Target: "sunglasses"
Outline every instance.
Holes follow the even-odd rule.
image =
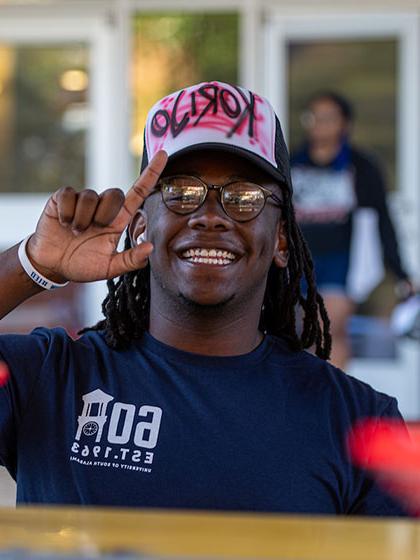
[[[318,124],[324,125],[328,125],[335,124],[341,122],[341,116],[335,112],[314,114],[316,113],[309,111],[304,111],[300,116],[300,122],[303,128],[307,129],[311,129]]]
[[[284,207],[282,200],[269,190],[255,183],[239,179],[220,185],[208,184],[198,177],[185,175],[176,175],[162,178],[157,185],[161,192],[163,202],[168,209],[176,214],[185,215],[192,213],[203,205],[210,190],[217,190],[219,194],[219,201],[225,213],[232,219],[239,222],[245,222],[255,219],[263,210],[268,198],[272,198],[278,207]]]

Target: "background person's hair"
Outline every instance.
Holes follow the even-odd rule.
[[[317,101],[326,99],[334,103],[339,109],[342,115],[347,122],[353,122],[355,117],[355,113],[354,108],[350,101],[345,97],[341,94],[335,91],[331,90],[322,90],[316,92],[310,96],[306,103],[305,107],[308,108]]]
[[[317,355],[324,359],[328,359],[331,351],[331,337],[329,328],[330,324],[323,300],[317,290],[314,278],[313,263],[310,253],[296,220],[290,192],[287,188],[283,190],[283,203],[282,208],[288,242],[289,258],[287,269],[279,268],[272,263],[269,271],[259,325],[262,332],[280,337],[286,340],[293,350],[299,350],[313,346]],[[102,305],[102,309],[105,319],[99,322],[95,326],[83,329],[79,334],[92,330],[103,330],[107,344],[113,349],[123,349],[128,347],[133,340],[142,336],[149,326],[150,296],[150,265],[142,269],[122,275],[117,281],[111,280],[107,281],[108,293]],[[302,310],[302,328],[297,327],[297,315],[299,306]],[[306,284],[306,295],[301,293],[301,281],[304,277]],[[125,250],[132,246],[128,233],[125,240]]]

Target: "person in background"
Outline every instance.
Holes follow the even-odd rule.
[[[332,345],[331,362],[344,370],[350,356],[350,344],[347,332],[349,319],[355,308],[355,302],[360,296],[352,285],[360,283],[360,277],[372,287],[381,277],[374,269],[383,267],[381,255],[370,254],[363,263],[363,255],[371,246],[375,254],[375,234],[378,238],[377,247],[382,250],[385,263],[394,274],[397,281],[396,290],[403,299],[413,292],[412,284],[401,262],[395,231],[387,207],[384,180],[378,165],[366,154],[352,145],[350,135],[354,116],[352,105],[342,96],[332,91],[318,92],[311,97],[301,118],[307,136],[304,145],[291,155],[291,170],[294,188],[294,203],[297,219],[313,257],[317,284],[323,296],[331,322]],[[372,274],[372,281],[367,280]]]

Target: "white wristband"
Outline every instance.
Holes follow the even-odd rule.
[[[50,280],[45,277],[34,268],[27,255],[26,250],[26,246],[29,239],[32,236],[30,235],[24,239],[19,246],[18,253],[18,257],[21,264],[23,268],[32,281],[41,287],[46,290],[53,290],[53,289],[65,287],[69,282],[61,283],[63,284],[56,283]]]

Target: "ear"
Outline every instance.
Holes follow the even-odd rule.
[[[132,219],[128,227],[128,230],[131,242],[132,247],[137,246],[141,242],[146,240],[145,236],[146,230],[147,221],[147,217],[143,209],[139,209],[135,214]]]
[[[273,260],[275,264],[278,268],[286,268],[288,264],[289,254],[287,237],[285,231],[285,221],[280,221],[278,225],[277,231],[277,235],[276,244],[274,249]]]

